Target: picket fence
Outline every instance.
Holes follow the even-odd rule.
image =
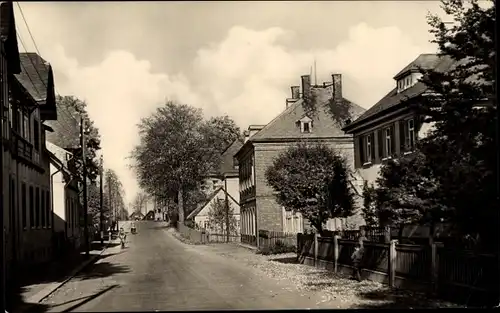
[[[388,284],[392,287],[412,289],[428,292],[453,301],[484,304],[498,302],[498,255],[481,253],[475,253],[469,250],[449,249],[439,243],[434,243],[430,245],[421,245],[399,244],[397,240],[391,240],[387,243],[383,242],[365,241],[365,251],[362,262],[362,277]],[[316,234],[307,235],[297,234],[297,241],[298,260],[302,263],[328,269],[337,272],[351,272],[351,256],[357,241],[349,239],[344,239],[337,235],[330,237],[321,237]]]

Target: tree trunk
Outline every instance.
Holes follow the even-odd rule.
[[[182,186],[181,186],[178,191],[178,221],[184,223],[184,214],[183,197],[183,191]]]

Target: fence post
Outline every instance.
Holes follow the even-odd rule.
[[[435,294],[437,292],[438,282],[438,273],[437,246],[435,242],[432,242],[431,245],[431,294]]]
[[[389,250],[389,262],[388,266],[389,272],[389,286],[394,288],[395,284],[395,274],[396,256],[396,245],[398,242],[398,240],[392,240],[390,241]]]
[[[389,243],[391,239],[391,230],[390,226],[386,226],[384,230],[385,234],[384,234],[385,236],[384,241],[385,243]]]
[[[315,233],[314,236],[314,266],[317,266],[318,253],[319,247],[318,241],[319,233]]]
[[[334,249],[334,272],[337,273],[338,269],[339,249],[338,239],[341,237],[337,235],[334,235],[333,239]]]

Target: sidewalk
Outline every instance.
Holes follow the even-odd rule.
[[[39,303],[65,283],[68,280],[79,272],[86,266],[96,261],[109,244],[114,245],[113,241],[104,243],[104,247],[98,242],[92,243],[89,253],[90,257],[86,259],[85,252],[79,253],[75,252],[60,259],[47,263],[34,266],[23,270],[22,273],[18,273],[16,279],[16,286],[9,286],[10,291],[9,296],[11,312],[21,312],[29,309],[29,311],[44,311],[48,308],[41,308]]]

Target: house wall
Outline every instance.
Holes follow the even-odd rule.
[[[54,220],[54,232],[65,232],[67,219],[68,218],[66,210],[67,210],[65,203],[65,192],[64,187],[65,183],[61,172],[56,173],[57,169],[55,166],[51,165],[51,174],[55,174],[52,179],[53,186],[52,187],[52,197]]]
[[[240,201],[239,182],[239,178],[237,177],[226,177],[226,185],[228,194],[232,196],[239,204]]]
[[[209,201],[205,206],[194,218],[195,223],[198,227],[208,229],[212,229],[209,223],[209,213],[211,209],[212,204],[220,200],[225,200],[225,194],[222,189],[218,194]],[[236,219],[237,224],[236,227],[239,234],[240,230],[240,208],[239,204],[235,202],[229,197],[229,202],[232,208],[233,208],[233,212],[232,216]]]
[[[394,155],[402,155],[401,144],[401,140],[405,140],[401,138],[400,121],[412,118],[416,119],[416,115],[411,112],[393,116],[379,123],[376,123],[360,132],[354,133],[354,140],[355,164],[356,170],[362,178],[370,184],[376,185],[376,180],[379,175],[380,167],[387,160],[382,156],[380,155],[379,146],[382,144],[377,133],[382,130],[390,126],[394,126],[394,131],[393,140],[395,141],[394,148]],[[374,132],[374,149],[375,155],[371,162],[366,162],[362,165],[362,160],[360,146],[361,145],[360,138],[369,134]],[[416,134],[416,140],[423,138],[433,129],[433,124],[429,123],[421,123]]]
[[[289,147],[297,144],[293,142],[286,143],[255,143],[255,167],[256,193],[255,191],[256,206],[258,210],[258,229],[263,229],[273,231],[288,231],[293,227],[286,225],[286,219],[283,218],[284,215],[282,207],[276,202],[273,189],[269,186],[265,177],[265,173],[268,167],[272,165],[275,158],[277,157]],[[333,140],[322,140],[325,144],[343,155],[346,159],[349,166],[354,170],[354,145],[351,137],[344,137],[346,138]],[[351,223],[362,225],[365,223],[359,213],[349,219]],[[301,220],[301,230],[309,228],[309,223],[302,218],[299,213],[299,220]],[[328,227],[334,227],[339,223],[332,221],[327,223]],[[357,197],[357,203],[361,200]]]

